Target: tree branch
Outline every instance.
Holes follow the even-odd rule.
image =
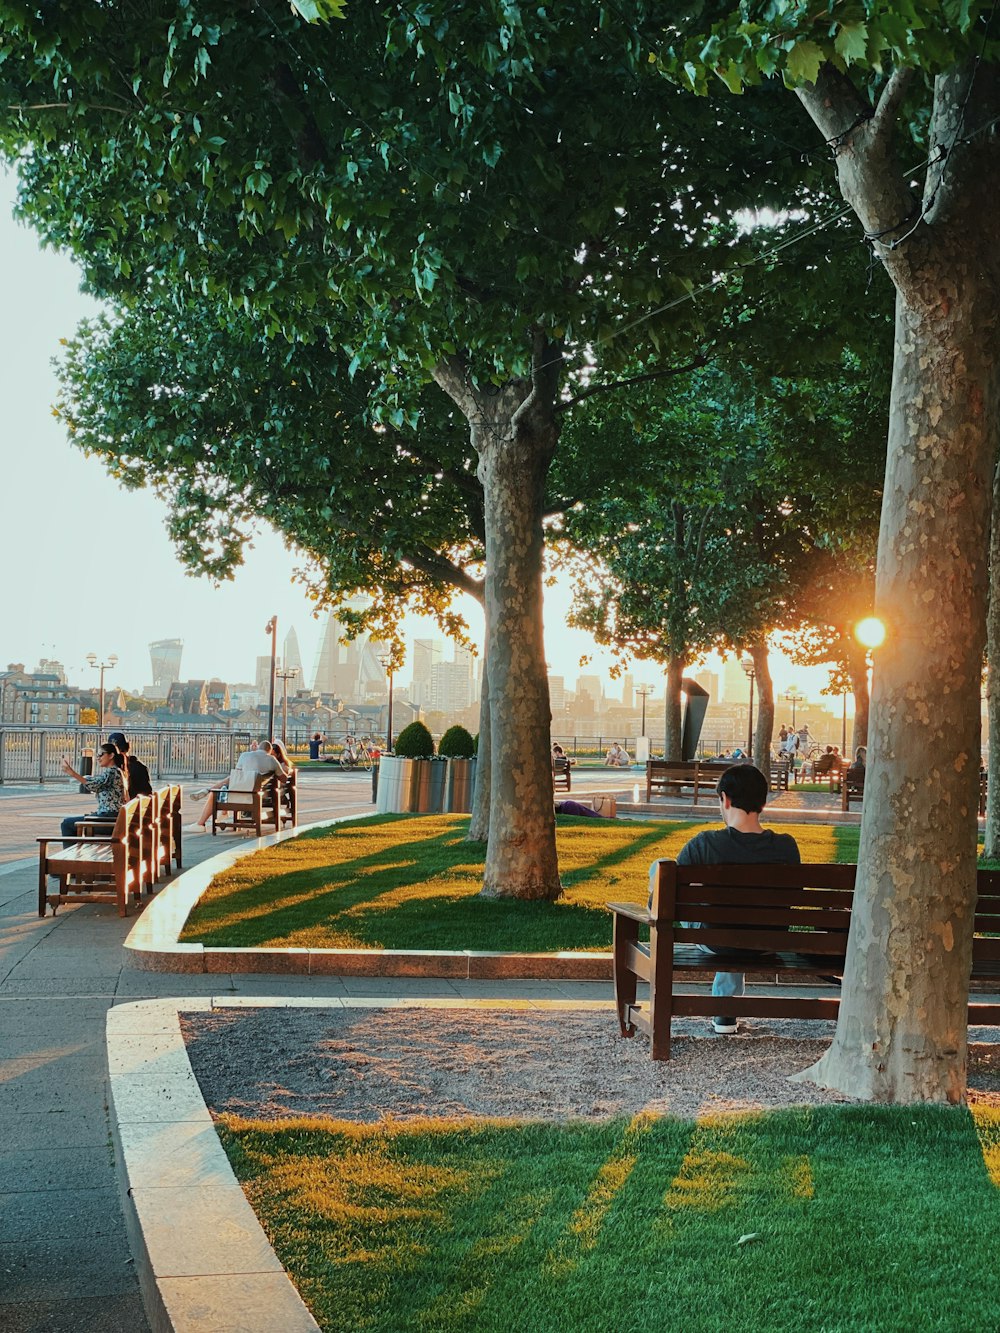
[[[418,546],[404,554],[404,558],[416,568],[429,577],[441,580],[466,593],[482,605],[484,598],[484,584],[445,557],[430,549]]]
[[[590,387],[570,399],[561,401],[556,407],[556,411],[561,412],[567,410],[581,401],[601,393],[609,392],[647,382],[658,378],[685,374],[704,366],[709,362],[709,354],[703,353],[684,365],[664,368],[614,382]]]
[[[915,74],[915,70],[910,67],[899,67],[894,69],[883,90],[869,124],[868,131],[873,143],[892,136],[895,130],[895,124],[898,111]]]

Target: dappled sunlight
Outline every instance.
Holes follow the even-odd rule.
[[[717,821],[617,821],[559,817],[556,834],[564,892],[555,902],[481,898],[483,848],[466,841],[467,815],[432,816],[368,817],[327,830],[319,830],[257,852],[217,875],[184,927],[181,940],[216,947],[527,951],[609,950],[613,925],[606,904],[618,900],[642,901],[646,898],[650,862],[675,856],[695,833],[719,826]],[[781,828],[797,837],[804,861],[844,860],[837,829],[826,826],[787,824]]]
[[[632,1118],[625,1128],[620,1142],[600,1167],[588,1190],[586,1200],[574,1213],[559,1245],[547,1258],[547,1267],[553,1277],[563,1277],[576,1266],[581,1255],[595,1248],[607,1216],[639,1160],[639,1139],[650,1131],[658,1117],[643,1111]]]
[[[985,1168],[992,1184],[1000,1189],[1000,1106],[977,1103],[970,1106],[970,1111],[977,1135]]]

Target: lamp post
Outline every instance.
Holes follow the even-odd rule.
[[[792,730],[796,731],[796,712],[797,704],[804,701],[806,696],[798,692],[796,687],[792,686],[784,695],[785,700],[792,704],[793,714]]]
[[[741,658],[741,666],[749,681],[749,713],[747,754],[753,759],[754,709],[755,663],[751,655],[747,654]]]
[[[380,663],[387,674],[388,682],[388,698],[386,744],[387,753],[392,751],[393,713],[393,659],[391,654],[384,654],[379,656]]]
[[[296,678],[298,674],[298,667],[288,669],[282,669],[275,672],[276,676],[282,681],[282,719],[281,738],[283,746],[287,745],[287,682]]]
[[[105,717],[105,671],[112,668],[117,664],[118,658],[116,654],[110,654],[107,661],[98,661],[97,655],[91,652],[86,655],[86,659],[92,668],[99,670],[99,716],[98,729],[103,732]]]
[[[646,699],[654,693],[655,687],[650,684],[641,684],[635,687],[635,692],[641,699],[642,703],[641,737],[646,738]]]
[[[265,633],[271,634],[271,653],[269,683],[269,700],[267,738],[273,740],[274,726],[275,685],[276,671],[277,624],[277,616],[273,615],[265,627]]]

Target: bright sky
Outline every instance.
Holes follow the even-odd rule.
[[[0,665],[23,661],[30,670],[42,656],[64,662],[73,684],[97,678],[84,661],[87,653],[117,654],[120,663],[108,682],[136,691],[150,681],[148,642],[175,636],[185,640],[182,674],[186,679],[216,675],[229,681],[254,681],[256,655],[270,651],[264,626],[271,613],[279,616],[279,639],[294,625],[309,685],[323,627],[293,576],[298,560],[271,529],[262,530],[233,581],[217,588],[206,579],[186,575],[165,532],[163,508],[151,494],[125,491],[94,461],[69,443],[63,425],[50,413],[58,391],[51,361],[81,319],[96,312],[97,304],[80,293],[77,273],[68,257],[41,249],[33,233],[13,221],[14,178],[0,174],[0,242],[5,300],[0,325],[0,398],[3,414],[2,442],[5,570]],[[565,625],[571,590],[563,581],[545,592],[546,647],[550,669],[573,686],[582,656],[592,656],[586,672],[605,672],[612,661],[588,636]],[[799,668],[779,657],[772,666],[777,690],[793,684],[815,695],[826,682],[825,670]],[[412,617],[407,627],[412,636],[440,637],[435,626]],[[652,665],[638,663],[633,676],[660,685],[662,673]],[[483,630],[477,605],[463,598],[474,636]],[[616,695],[621,689],[610,681],[606,692]]]

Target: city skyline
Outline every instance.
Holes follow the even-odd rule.
[[[41,658],[60,661],[77,685],[98,679],[85,660],[88,653],[120,659],[108,682],[137,692],[150,683],[149,643],[173,638],[184,640],[183,678],[253,681],[256,657],[270,649],[263,627],[273,613],[279,617],[279,643],[294,627],[306,671],[316,658],[325,623],[294,574],[304,563],[273,530],[263,526],[244,551],[244,565],[221,588],[185,573],[164,528],[165,509],[150,491],[125,492],[97,459],[90,459],[69,443],[64,425],[52,413],[58,385],[50,361],[59,354],[60,340],[72,337],[80,320],[99,314],[99,304],[79,291],[79,275],[67,257],[41,248],[34,234],[12,220],[15,189],[10,173],[0,173],[0,240],[7,258],[8,313],[0,328],[0,380],[5,408],[8,493],[21,501],[8,507],[5,526],[8,549],[20,555],[21,578],[8,579],[0,663],[22,662],[31,671]],[[546,650],[551,672],[573,682],[581,672],[609,678],[614,658],[583,632],[565,625],[572,593],[563,579],[545,589]],[[825,668],[799,668],[776,654],[773,671],[778,692],[794,682],[815,698],[828,677]],[[411,615],[404,623],[410,654],[414,638],[443,638],[435,623]],[[459,595],[455,604],[466,616],[474,642],[481,641],[481,613],[475,601]],[[662,667],[637,661],[628,668],[636,683],[662,684]],[[411,656],[399,676],[410,681]],[[109,564],[115,571],[109,588],[106,574]],[[121,552],[117,566],[108,550]],[[713,654],[708,666],[722,670]]]

